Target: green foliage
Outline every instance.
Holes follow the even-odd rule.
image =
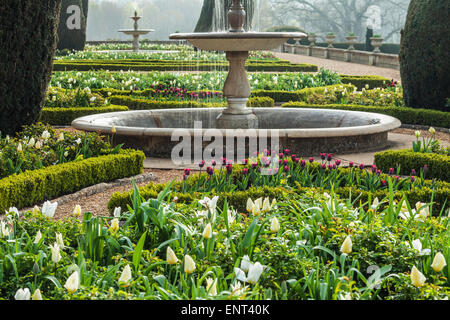
[[[435,110],[410,108],[406,107],[386,106],[374,106],[352,105],[345,105],[341,104],[331,105],[330,104],[324,105],[313,105],[300,102],[283,103],[282,107],[289,108],[308,108],[331,109],[358,111],[371,112],[384,114],[392,116],[400,120],[402,123],[416,125],[430,126],[446,128],[450,128],[450,114],[447,112],[443,112]]]
[[[59,108],[43,108],[40,115],[39,121],[43,122],[48,124],[61,126],[62,125],[70,125],[72,121],[80,117],[96,114],[112,112],[128,111],[130,109],[126,106],[112,105],[102,107],[79,107],[65,108],[67,107]]]
[[[105,70],[114,71],[126,70],[139,71],[211,71],[218,69],[224,70],[228,70],[228,63],[213,63],[206,61],[189,61],[159,60],[155,61],[143,60],[132,60],[129,59],[125,60],[59,60],[54,62],[54,71],[69,71],[73,70],[80,71]],[[250,72],[269,72],[273,71],[282,72],[317,72],[319,68],[315,65],[305,64],[292,64],[286,61],[273,61],[264,63],[259,61],[250,61],[246,62],[246,69]]]
[[[2,115],[0,119],[0,132],[4,135],[8,134],[12,135],[21,129],[22,125],[31,124],[37,120],[45,98],[45,94],[51,75],[56,43],[56,30],[58,23],[61,0],[45,0],[39,1],[17,0],[4,0],[1,5],[0,26],[0,37],[2,44],[0,50],[0,95],[2,99]]]
[[[86,30],[87,16],[88,8],[84,7],[88,5],[88,0],[62,0],[61,12],[60,17],[58,28],[58,38],[57,49],[60,50],[66,49],[73,50],[84,50],[85,45],[86,41]],[[68,7],[74,5],[80,7],[80,29],[69,29],[67,24],[68,20],[71,21],[74,14],[71,10],[68,11]]]
[[[89,186],[102,182],[107,182],[122,178],[140,174],[142,171],[145,155],[140,151],[130,150],[121,150],[118,154],[95,157],[80,161],[61,164],[22,173],[4,178],[0,180],[0,212],[3,212],[10,207],[15,206],[20,208],[30,206],[48,199],[72,193]]]
[[[391,150],[380,152],[375,154],[375,162],[378,168],[384,171],[388,171],[391,168],[395,168],[400,165],[400,174],[405,175],[409,175],[413,168],[417,173],[424,168],[425,164],[428,168],[425,174],[427,179],[434,178],[445,181],[450,182],[450,156],[431,153],[423,153],[415,152],[409,149],[405,150]]]
[[[402,35],[399,55],[400,67],[405,103],[408,107],[419,108],[427,108],[445,111],[450,111],[445,105],[446,99],[449,95],[450,51],[450,40],[447,34],[450,27],[449,13],[450,9],[450,2],[445,0],[432,0],[428,1],[412,0],[409,6],[406,22]]]
[[[364,88],[368,89],[381,88],[385,87],[385,83],[387,82],[391,83],[391,80],[381,76],[367,75],[361,76],[345,75],[341,75],[341,79],[342,83],[347,84],[351,84],[357,87],[358,90],[360,91]],[[365,86],[368,85],[368,88]]]
[[[226,107],[226,103],[214,103],[191,101],[160,101],[156,100],[144,99],[135,98],[127,96],[111,96],[110,101],[114,104],[123,105],[127,106],[131,110],[146,110],[180,108],[211,108]],[[274,102],[272,98],[266,97],[256,97],[254,98],[250,98],[247,104],[250,107],[255,108],[274,107]]]

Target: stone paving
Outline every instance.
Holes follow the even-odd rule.
[[[340,74],[351,75],[376,75],[385,77],[389,79],[393,79],[397,81],[401,81],[400,72],[401,71],[393,69],[346,62],[328,59],[325,59],[314,57],[296,54],[273,52],[274,55],[279,58],[290,61],[292,63],[304,63],[317,65],[319,69],[322,67],[329,70],[336,72]]]

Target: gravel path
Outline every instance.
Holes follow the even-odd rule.
[[[273,52],[274,55],[279,58],[290,61],[292,63],[304,63],[317,65],[319,69],[322,67],[329,70],[336,72],[340,74],[351,75],[377,75],[385,77],[389,79],[393,79],[397,81],[401,80],[399,71],[394,69],[386,68],[379,67],[333,60],[314,57],[296,54]]]

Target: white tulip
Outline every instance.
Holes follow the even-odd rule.
[[[7,224],[2,221],[0,221],[0,236],[3,237],[8,237],[10,233],[9,227],[8,224]]]
[[[51,203],[50,201],[46,201],[43,205],[41,212],[47,217],[49,218],[53,218],[55,213],[58,206],[58,202]]]
[[[38,289],[36,289],[33,294],[31,298],[33,300],[43,300],[41,293],[42,292]]]
[[[251,265],[248,272],[247,278],[247,282],[251,284],[256,284],[258,281],[264,269],[264,268],[259,262],[255,262],[257,263]]]
[[[278,219],[275,217],[271,219],[271,225],[270,229],[272,233],[277,233],[280,229],[280,225]]]
[[[269,198],[265,198],[262,206],[262,212],[266,212],[270,211],[271,207]]]
[[[236,284],[232,285],[231,286],[232,296],[236,296],[239,297],[243,295],[247,291],[248,287],[249,286],[244,286],[243,288],[241,282],[237,281]]]
[[[115,219],[112,219],[110,229],[109,227],[110,231],[115,232],[120,229],[119,220],[117,218],[113,218]]]
[[[121,207],[116,207],[114,210],[113,216],[116,218],[120,218],[121,214]]]
[[[340,249],[341,252],[347,254],[351,253],[352,251],[352,242],[351,237],[349,234],[344,241]]]
[[[56,264],[57,263],[61,260],[60,248],[56,242],[53,246],[50,246],[51,252],[52,262]]]
[[[184,269],[185,273],[190,274],[194,272],[196,268],[196,266],[194,260],[188,255],[186,255],[184,261]]]
[[[50,133],[46,130],[43,132],[41,137],[45,140],[49,139],[51,137]]]
[[[35,148],[38,149],[38,150],[42,148],[42,142],[39,140],[38,140],[35,145]]]
[[[78,204],[74,207],[73,214],[75,216],[80,216],[82,213],[82,209],[80,205]]]
[[[244,272],[248,272],[251,264],[251,262],[248,255],[247,255],[243,256],[243,257],[241,261],[240,267]]]
[[[30,148],[34,146],[35,144],[35,140],[33,137],[29,140],[28,144],[28,148],[29,146]]]
[[[203,237],[203,238],[207,239],[211,239],[212,235],[212,227],[210,223],[208,223],[204,230],[202,235]]]
[[[56,242],[60,248],[60,249],[64,249],[65,245],[64,244],[63,238],[61,233],[56,233]]]
[[[19,142],[17,149],[18,152],[22,152],[23,151],[22,144]]]
[[[247,207],[246,207],[248,212],[251,213],[252,213],[254,205],[254,201],[253,203],[252,199],[248,198],[247,203]]]
[[[168,246],[167,250],[166,259],[167,263],[171,265],[177,264],[178,263],[178,259],[174,251]]]
[[[127,287],[130,285],[130,281],[132,278],[132,274],[130,266],[127,264],[123,270],[120,277],[118,281],[121,287]]]
[[[36,234],[34,242],[35,244],[40,243],[38,242],[42,239],[42,235],[39,229],[37,233],[38,234]]]
[[[78,271],[74,271],[69,277],[66,282],[64,286],[69,292],[73,294],[73,293],[77,291],[79,287],[79,276]]]
[[[432,267],[434,271],[438,272],[442,271],[447,264],[444,255],[440,252],[438,252],[435,256],[431,266]]]
[[[15,300],[30,300],[31,294],[29,289],[28,288],[22,289],[18,289],[14,297],[15,297]]]
[[[425,283],[426,279],[424,275],[414,266],[413,265],[410,276],[412,284],[417,287],[422,287]]]
[[[205,199],[199,200],[199,202],[200,204],[210,210],[210,212],[215,212],[216,208],[217,202],[219,198],[220,197],[216,196],[211,199],[208,197],[203,198]]]

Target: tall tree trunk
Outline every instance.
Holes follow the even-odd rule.
[[[34,123],[38,118],[45,99],[45,95],[51,76],[56,45],[56,32],[59,20],[61,0],[41,0],[37,1],[23,0],[2,0],[0,4],[0,96],[2,100],[0,107],[0,130],[3,135],[8,134],[12,135],[20,130],[22,126]]]

